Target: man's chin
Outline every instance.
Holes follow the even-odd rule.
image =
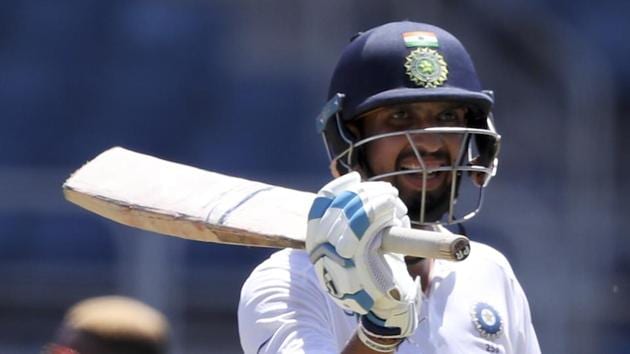
[[[414,257],[406,256],[404,259],[407,266],[411,266],[416,264],[424,260],[425,258],[418,257]]]
[[[426,192],[426,200],[425,205],[424,222],[429,223],[433,223],[439,221],[448,210],[449,202],[450,186],[444,185],[442,187]],[[408,214],[411,220],[417,222],[421,221],[422,193],[417,191],[399,190],[399,194],[402,201],[404,202],[408,209]]]

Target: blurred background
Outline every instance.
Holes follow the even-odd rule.
[[[313,120],[325,101],[327,82],[340,51],[354,33],[391,20],[409,19],[437,24],[457,35],[471,52],[485,87],[496,91],[496,124],[504,139],[498,175],[489,188],[484,209],[468,226],[471,238],[489,243],[507,254],[529,298],[542,350],[546,353],[630,353],[630,239],[621,226],[629,211],[628,121],[621,116],[630,108],[630,42],[629,1],[498,0],[361,1],[229,0],[5,0],[0,3],[0,307],[0,353],[34,353],[51,338],[66,308],[84,297],[111,294],[134,296],[164,311],[174,326],[173,353],[240,353],[235,316],[241,282],[271,250],[214,245],[159,236],[120,226],[64,202],[60,185],[71,172],[102,151],[116,145],[215,171],[313,191],[328,181],[327,159]]]

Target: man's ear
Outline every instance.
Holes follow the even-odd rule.
[[[337,178],[341,176],[341,175],[338,169],[338,162],[335,160],[331,161],[331,162],[329,167],[332,175],[335,178]]]
[[[468,173],[476,187],[482,187],[484,186],[486,181],[489,176],[485,173],[473,171],[468,172]],[[469,164],[471,165],[475,165],[480,164],[480,157],[478,156],[471,160]]]
[[[354,141],[361,139],[362,134],[361,132],[362,128],[359,120],[357,119],[344,124],[345,133],[351,135],[348,137]],[[343,174],[339,169],[339,161],[331,161],[330,166],[329,166],[332,176],[336,178],[341,176]],[[351,168],[352,170],[360,173],[363,179],[367,178],[362,166],[355,161]]]
[[[349,122],[345,124],[345,126],[352,136],[353,139],[357,139],[358,140],[361,136],[361,130],[360,128],[357,120],[355,120]]]
[[[332,161],[329,166],[331,173],[334,178],[338,178],[342,175],[339,171],[338,165],[338,161]],[[363,180],[367,180],[367,176],[364,171],[361,167],[357,165],[356,167],[355,165],[352,171],[356,171],[357,172],[361,175],[362,179]]]

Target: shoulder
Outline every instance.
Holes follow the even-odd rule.
[[[444,276],[451,273],[458,274],[459,281],[475,288],[493,289],[495,292],[502,288],[505,290],[513,288],[514,284],[517,280],[509,261],[500,251],[489,245],[471,240],[471,251],[469,257],[460,262],[440,261],[438,266]]]
[[[275,253],[253,270],[243,285],[237,313],[241,345],[245,353],[278,353],[290,349],[296,352],[338,352],[337,344],[346,340],[350,331],[336,331],[349,321],[341,310],[335,308],[324,292],[319,288],[319,284],[307,254],[304,250],[285,249]]]
[[[241,307],[251,301],[265,299],[267,302],[269,299],[290,298],[295,298],[295,295],[301,292],[318,292],[318,286],[317,279],[312,266],[305,251],[293,249],[283,249],[273,254],[254,269],[243,284],[241,291]]]
[[[466,261],[470,260],[470,261],[498,267],[510,272],[512,272],[512,269],[508,259],[507,259],[503,253],[489,245],[479,242],[471,241],[471,251],[470,255]]]
[[[447,269],[451,269],[459,271],[468,270],[478,272],[480,268],[488,268],[498,270],[513,275],[512,268],[508,259],[500,251],[489,245],[481,242],[470,239],[470,254],[464,261],[455,262],[440,260],[439,262]],[[453,232],[444,227],[440,227],[439,231],[450,234]]]
[[[275,279],[279,281],[285,281],[315,277],[313,269],[306,252],[302,250],[290,249],[284,249],[274,253],[268,258],[257,266],[251,273],[243,286],[246,287],[251,286],[260,281],[268,281],[271,279]]]
[[[477,293],[477,300],[485,306],[495,307],[499,314],[504,314],[503,320],[504,330],[510,334],[503,338],[509,338],[514,352],[521,353],[540,353],[536,335],[532,325],[529,305],[526,295],[507,258],[498,250],[486,244],[471,241],[471,253],[469,257],[471,262],[471,269],[483,274],[474,288]],[[467,275],[474,279],[473,274]]]

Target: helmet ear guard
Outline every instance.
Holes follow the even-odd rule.
[[[341,93],[336,93],[324,106],[321,113],[317,116],[316,123],[316,129],[322,136],[329,158],[331,162],[330,169],[333,176],[337,177],[352,171],[357,162],[355,157],[351,157],[345,161],[340,158],[345,150],[352,150],[352,146],[356,138],[341,120],[341,113],[345,95]]]
[[[493,113],[490,111],[486,113],[482,112],[478,112],[476,117],[470,120],[469,127],[479,129],[487,130],[495,135],[475,135],[475,141],[477,148],[477,156],[471,159],[470,164],[485,166],[492,171],[488,174],[475,172],[471,172],[472,178],[479,187],[485,187],[493,176],[495,176],[498,165],[498,157],[500,146],[500,135],[498,135],[494,126],[494,120]],[[489,90],[482,91],[494,100],[494,92]]]
[[[476,155],[469,160],[468,165],[471,166],[480,166],[486,169],[484,171],[477,171],[475,170],[468,172],[477,187],[486,187],[493,176],[495,176],[498,165],[498,157],[500,142],[500,135],[496,134],[495,129],[491,127],[487,130],[494,133],[494,135],[476,135],[475,138],[476,149],[478,150]],[[491,120],[491,116],[486,119]]]

